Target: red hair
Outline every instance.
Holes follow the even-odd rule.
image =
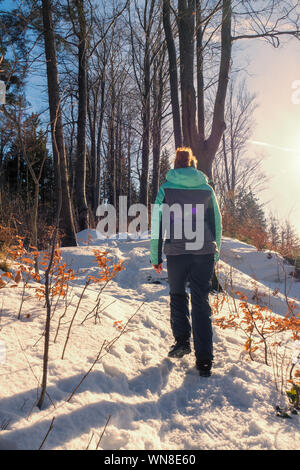
[[[178,147],[176,151],[176,157],[174,163],[174,168],[183,168],[192,167],[197,168],[197,166],[198,162],[191,149],[192,148],[186,147]]]

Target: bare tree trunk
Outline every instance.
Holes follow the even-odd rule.
[[[222,140],[223,152],[225,171],[225,177],[226,181],[227,191],[230,191],[231,187],[230,181],[230,177],[229,170],[227,153],[226,144],[225,134],[223,134]]]
[[[200,139],[203,145],[205,138],[205,116],[204,93],[204,76],[203,69],[204,65],[203,48],[203,35],[202,18],[202,14],[200,0],[196,0],[196,45],[197,67],[197,95],[198,117],[198,131]]]
[[[74,155],[75,140],[76,130],[76,119],[74,113],[75,106],[74,105],[74,96],[71,92],[70,97],[70,130],[68,131],[68,135],[67,158],[67,165],[69,177],[69,184],[71,201],[74,201],[75,183]]]
[[[136,82],[140,92],[142,109],[142,140],[141,163],[140,181],[139,202],[147,206],[149,202],[149,168],[150,146],[151,101],[151,72],[154,55],[154,47],[153,28],[158,10],[155,12],[155,6],[158,2],[154,0],[146,0],[140,7],[139,2],[135,2],[135,10],[137,14],[139,24],[142,30],[142,36],[138,35],[135,29],[136,25],[132,24],[131,19],[129,14],[129,19],[131,34],[131,45],[132,49],[133,65]],[[140,74],[137,73],[139,68]]]
[[[231,58],[232,45],[231,32],[232,15],[231,4],[231,0],[223,0],[222,15],[221,42],[221,58],[219,70],[218,84],[214,106],[213,119],[211,133],[208,139],[207,145],[208,151],[206,161],[201,161],[202,166],[204,167],[209,178],[213,181],[212,165],[222,137],[226,127],[225,122],[225,108],[226,96],[228,87]]]
[[[54,161],[54,165],[56,170],[56,185],[57,199],[62,198],[62,204],[59,226],[63,230],[64,234],[62,242],[64,246],[76,246],[76,238],[70,196],[65,147],[61,111],[58,77],[56,49],[55,38],[52,19],[52,5],[51,0],[42,0],[42,6],[44,33],[45,51],[47,67],[47,73],[48,91],[50,115],[52,140],[52,145]]]
[[[90,98],[90,94],[88,93],[87,111],[89,123],[90,135],[91,147],[90,151],[91,169],[91,179],[90,193],[91,194],[87,195],[89,204],[92,209],[94,214],[96,213],[97,205],[95,208],[95,203],[96,197],[95,197],[97,181],[97,130],[96,132],[97,118],[98,98],[97,89],[94,94],[93,83],[89,83],[89,89],[93,96],[93,104],[91,107]]]
[[[106,86],[105,79],[105,72],[104,70],[103,75],[101,82],[101,98],[100,113],[98,126],[97,147],[97,157],[96,180],[96,190],[95,194],[94,207],[97,208],[100,203],[100,188],[101,180],[100,182],[101,174],[101,150],[102,138],[104,118],[105,104],[105,90]]]
[[[127,143],[127,210],[128,210],[131,204],[132,195],[131,194],[131,134],[132,130],[131,125],[131,119],[128,124]]]
[[[153,161],[152,184],[152,202],[154,202],[159,189],[160,175],[160,166],[161,158],[160,160],[161,144],[161,136],[162,120],[163,104],[164,84],[163,77],[164,53],[158,57],[158,61],[156,62],[154,67],[153,88],[153,128],[152,132],[153,152]]]
[[[48,90],[49,95],[50,113],[50,119],[53,112],[53,119],[51,123],[53,131],[52,138],[53,146],[55,149],[55,155],[57,159],[57,180],[58,198],[55,230],[52,242],[51,253],[48,266],[45,272],[45,289],[46,311],[46,319],[44,340],[43,369],[41,392],[37,405],[40,410],[42,408],[47,391],[49,354],[50,340],[51,314],[51,303],[50,296],[51,282],[50,275],[53,263],[59,225],[63,207],[63,190],[62,185],[64,180],[60,172],[67,167],[61,165],[62,158],[66,158],[64,146],[60,147],[64,143],[63,138],[61,122],[61,118],[60,103],[59,99],[57,66],[56,59],[55,40],[52,23],[51,0],[42,0],[42,8],[47,66]],[[50,92],[52,88],[55,95],[51,96]],[[57,136],[56,132],[60,128],[60,132]],[[51,107],[57,105],[57,110]],[[55,80],[49,84],[50,79]]]
[[[206,174],[211,182],[213,181],[213,162],[225,128],[224,113],[231,58],[231,0],[223,0],[222,5],[221,48],[221,56],[217,90],[215,99],[211,133],[205,140],[205,126],[203,62],[203,37],[202,24],[206,21],[202,17],[201,2],[197,0],[178,0],[178,12],[177,19],[179,38],[180,76],[181,97],[182,139],[183,145],[191,147],[198,160],[198,168]],[[181,140],[176,135],[178,131],[178,80],[176,80],[177,69],[175,68],[176,58],[176,51],[170,23],[170,0],[164,0],[163,6],[164,16],[164,27],[169,58],[171,95],[173,116],[175,138]],[[197,66],[197,100],[194,83],[195,43],[196,36]],[[219,9],[219,1],[215,10]],[[198,118],[198,127],[196,118]]]
[[[196,96],[194,84],[194,39],[195,29],[194,0],[188,0],[188,3],[184,0],[178,0],[178,23],[179,37],[180,59],[180,74],[181,94],[182,116],[182,123],[183,145],[192,148],[195,154],[198,146],[197,136],[198,136],[196,125]]]
[[[78,88],[79,92],[78,109],[77,138],[77,154],[75,180],[76,199],[77,205],[79,230],[83,230],[89,228],[88,212],[88,208],[86,196],[86,168],[87,164],[86,149],[87,106],[87,40],[86,21],[84,9],[84,4],[83,0],[75,0],[79,24],[78,66]]]
[[[116,207],[116,201],[117,197],[116,186],[117,182],[116,181],[117,172],[116,165],[116,122],[117,118],[116,107],[116,82],[113,63],[111,63],[110,72],[111,70],[110,81],[110,105],[107,129],[108,139],[107,166],[108,198],[110,203]]]
[[[150,97],[151,89],[150,66],[150,47],[149,38],[147,38],[145,47],[144,70],[144,83],[143,102],[142,121],[143,127],[142,150],[142,163],[140,185],[140,203],[148,207],[149,179],[149,164],[150,142]]]
[[[178,90],[178,75],[177,68],[176,49],[172,31],[171,23],[170,18],[170,0],[163,0],[163,24],[164,28],[169,59],[169,69],[170,85],[171,99],[173,122],[175,148],[182,147],[182,136],[181,123],[180,110]]]

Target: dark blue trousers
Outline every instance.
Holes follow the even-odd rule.
[[[171,326],[175,341],[185,341],[190,339],[192,329],[196,359],[202,360],[213,359],[213,351],[211,315],[211,308],[209,304],[209,294],[214,268],[214,254],[199,255],[190,254],[172,255],[167,256],[167,264],[170,293]],[[190,321],[189,296],[186,291],[186,285],[189,281],[191,296],[191,312],[192,328]]]

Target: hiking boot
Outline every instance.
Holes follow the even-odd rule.
[[[196,368],[199,372],[199,375],[203,377],[209,377],[211,376],[212,360],[210,359],[206,360],[197,360],[196,363]]]
[[[189,341],[183,343],[181,342],[177,342],[173,345],[172,346],[168,354],[168,357],[173,358],[182,358],[184,355],[189,354],[191,353],[191,349]]]

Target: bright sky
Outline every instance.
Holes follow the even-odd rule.
[[[259,105],[255,113],[256,125],[255,131],[252,137],[249,149],[255,152],[263,152],[264,158],[264,169],[267,175],[271,177],[267,191],[260,196],[262,201],[270,201],[267,208],[280,217],[289,219],[300,234],[300,42],[294,39],[277,49],[261,41],[248,41],[243,44],[243,51],[238,52],[239,60],[251,59],[247,69],[248,75],[247,83],[250,90],[257,93]]]

